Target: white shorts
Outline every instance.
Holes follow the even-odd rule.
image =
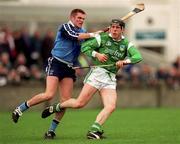
[[[116,89],[116,78],[115,74],[110,72],[103,68],[97,67],[99,68],[92,68],[86,76],[84,80],[84,84],[86,83],[98,89],[99,90],[104,89],[102,88],[111,89]]]

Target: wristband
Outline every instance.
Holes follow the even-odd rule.
[[[130,59],[126,59],[125,62],[127,64],[131,63],[131,60]]]
[[[92,57],[95,57],[97,53],[98,52],[94,51],[92,53]]]
[[[91,38],[96,36],[95,35],[94,33],[93,33],[89,33],[89,34]]]

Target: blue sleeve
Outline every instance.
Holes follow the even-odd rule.
[[[62,34],[62,36],[68,39],[73,40],[78,40],[79,33],[73,30],[70,25],[66,23],[67,24],[63,24],[60,30]]]

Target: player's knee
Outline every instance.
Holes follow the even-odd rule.
[[[116,105],[112,104],[110,106],[109,104],[106,108],[110,114],[111,113],[114,112],[116,108]]]

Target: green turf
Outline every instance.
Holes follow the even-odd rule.
[[[104,128],[107,139],[101,140],[87,140],[85,136],[88,129],[94,120],[99,110],[69,110],[66,114],[58,128],[56,132],[57,136],[55,140],[44,140],[43,137],[44,133],[49,126],[52,117],[45,119],[40,119],[40,112],[36,112],[28,111],[24,113],[20,120],[17,124],[12,123],[11,118],[11,113],[6,112],[0,113],[0,144],[64,144],[180,144],[180,109],[168,109],[164,108],[162,109],[120,109],[116,110],[108,120],[103,127]]]

